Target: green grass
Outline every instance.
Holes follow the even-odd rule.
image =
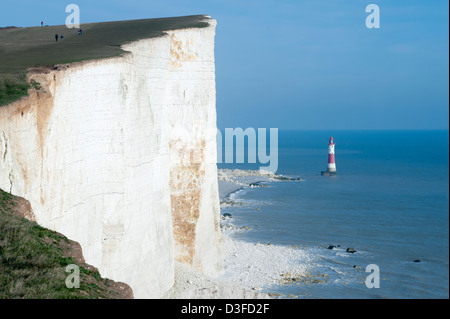
[[[19,217],[13,214],[14,205],[14,197],[0,189],[0,299],[49,299],[120,298],[119,292],[112,288],[115,282],[102,278],[98,272],[80,265],[80,288],[67,288],[65,282],[68,275],[65,271],[66,265],[78,263],[71,257],[65,257],[62,247],[67,248],[70,241],[64,236],[40,226],[35,223]]]
[[[25,79],[25,75],[15,75],[17,76],[8,75],[3,77],[5,78],[0,78],[0,106],[3,105],[8,104],[28,94],[29,85]]]
[[[119,47],[124,43],[141,39],[162,36],[166,30],[189,28],[200,28],[208,26],[207,18],[203,15],[182,17],[123,21],[82,24],[83,35],[79,37],[77,29],[67,29],[66,25],[9,29],[0,30],[0,106],[8,104],[27,94],[28,85],[25,80],[26,70],[31,67],[40,66],[51,66],[59,64],[111,57],[120,55],[124,51]],[[64,35],[64,40],[55,42],[54,34]]]

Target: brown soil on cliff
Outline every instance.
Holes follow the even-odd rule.
[[[128,285],[108,279],[102,278],[96,268],[85,263],[81,246],[77,243],[56,232],[41,227],[34,222],[34,215],[28,201],[5,192],[0,189],[0,299],[30,298],[35,299],[71,299],[75,298],[90,299],[133,299],[133,292]],[[80,272],[80,288],[67,288],[66,279],[72,272],[66,272],[66,267],[72,264],[78,265]]]

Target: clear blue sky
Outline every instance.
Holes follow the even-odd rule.
[[[81,7],[81,23],[201,14],[209,14],[218,21],[216,37],[216,68],[218,127],[276,127],[282,129],[449,129],[449,103],[449,2],[444,0],[272,0],[194,0],[190,1],[172,0],[161,1],[143,0],[90,0],[48,1],[24,0],[10,1],[0,0],[0,26],[37,26],[42,19],[49,25],[64,24],[67,14],[64,7],[73,2]],[[376,3],[381,9],[381,29],[366,29],[366,5]]]

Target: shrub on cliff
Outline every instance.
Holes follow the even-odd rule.
[[[19,99],[23,96],[26,96],[28,91],[29,86],[24,79],[18,77],[17,79],[8,78],[0,79],[0,106],[8,104],[14,101]]]

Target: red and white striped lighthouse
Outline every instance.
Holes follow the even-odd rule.
[[[336,173],[335,154],[335,145],[333,137],[330,137],[328,147],[328,162],[327,171],[322,171],[321,174],[329,176],[330,175],[335,175]]]
[[[336,172],[335,155],[335,145],[333,137],[330,137],[328,147],[328,166],[327,168],[328,172]]]

